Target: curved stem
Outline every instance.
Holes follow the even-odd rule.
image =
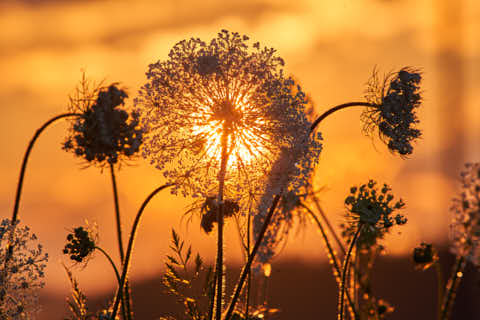
[[[118,243],[120,260],[123,267],[124,255],[123,240],[121,219],[119,203],[118,191],[114,167],[114,164],[110,163],[110,170],[114,200],[115,212],[115,217],[117,233],[117,239]],[[125,291],[123,296],[122,311],[125,319],[132,319],[131,310],[131,306],[130,287],[127,279],[125,287]]]
[[[346,103],[338,105],[326,111],[315,120],[312,124],[310,130],[313,131],[321,121],[322,121],[328,116],[336,111],[350,107],[357,106],[372,107],[376,107],[376,105],[371,103],[365,102],[348,102],[350,103]]]
[[[314,195],[312,197],[314,201],[314,203],[318,211],[322,217],[329,230],[329,231],[333,236],[336,242],[343,254],[347,253],[346,252],[345,248],[342,242],[338,236],[330,222],[325,213],[320,205],[318,198]]]
[[[257,253],[271,219],[280,199],[281,195],[276,195],[273,200],[272,204],[266,217],[254,246],[251,253],[249,254],[247,262],[242,270],[239,280],[236,287],[231,301],[226,314],[225,319],[226,320],[230,319],[233,313],[236,303],[238,299],[244,283],[248,274],[254,259]]]
[[[17,186],[15,201],[14,208],[11,221],[12,224],[16,222],[18,218],[18,213],[20,200],[24,177],[25,175],[27,163],[32,149],[35,143],[39,136],[49,125],[58,120],[64,118],[74,116],[81,116],[81,114],[75,113],[64,113],[66,114],[61,114],[52,118],[45,123],[36,131],[34,135],[30,141],[22,161],[22,165]]]
[[[161,186],[156,189],[145,199],[140,208],[135,218],[130,235],[126,253],[119,286],[115,299],[112,311],[112,319],[115,319],[118,309],[122,294],[125,284],[128,271],[130,265],[130,261],[133,249],[134,241],[137,229],[144,210],[147,205],[155,195],[166,188],[172,186],[172,184],[166,184]]]
[[[462,273],[466,263],[465,257],[461,256],[457,256],[456,262],[452,271],[452,274],[448,282],[446,295],[445,295],[441,310],[441,319],[444,320],[448,319],[449,315],[450,315],[453,304],[456,294],[457,289],[462,277],[463,277]]]
[[[323,226],[318,218],[315,214],[309,207],[302,203],[299,205],[305,208],[317,225],[319,229],[327,249],[330,260],[334,268],[334,276],[338,285],[341,285],[340,277],[342,274],[335,252],[332,247],[328,238],[325,230]],[[353,319],[358,319],[358,315],[354,304],[348,291],[346,291],[347,299],[353,315]]]
[[[121,280],[120,275],[116,266],[112,259],[108,254],[108,253],[101,248],[97,246],[95,246],[95,249],[101,252],[107,259],[111,265],[115,273],[117,280],[119,286],[121,282]]]
[[[339,305],[339,311],[337,319],[342,320],[344,319],[343,314],[344,316],[344,308],[345,292],[346,276],[349,262],[351,255],[353,249],[357,239],[363,228],[363,224],[360,223],[356,232],[351,242],[346,255],[344,259],[342,274],[342,281],[340,286]]]

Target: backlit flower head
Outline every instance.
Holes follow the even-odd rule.
[[[143,136],[143,131],[139,126],[139,115],[135,112],[129,113],[119,107],[124,105],[124,101],[128,96],[126,92],[115,84],[105,87],[90,89],[87,81],[83,78],[75,96],[70,97],[70,110],[82,114],[72,123],[71,132],[63,144],[64,150],[73,152],[77,157],[81,157],[89,163],[101,166],[108,164],[117,164],[120,160],[130,158],[139,151]]]
[[[95,250],[98,239],[98,233],[95,225],[91,226],[85,228],[81,226],[76,228],[70,233],[67,236],[67,242],[63,250],[63,253],[69,256],[71,260],[75,261],[77,263],[86,262]]]
[[[402,199],[395,202],[394,197],[389,186],[385,184],[380,188],[377,187],[377,183],[370,179],[369,182],[358,187],[351,187],[350,194],[345,200],[345,204],[347,211],[347,225],[344,225],[343,236],[349,241],[353,236],[360,225],[364,225],[363,229],[357,241],[357,245],[362,248],[367,248],[377,244],[378,240],[383,239],[384,236],[395,224],[400,225],[406,224],[407,220],[402,214],[395,214],[398,210],[402,209],[405,205]]]
[[[37,237],[30,230],[27,226],[22,227],[18,225],[18,220],[14,226],[9,219],[5,219],[0,222],[0,319],[33,319],[39,309],[37,291],[44,286],[44,272],[48,258],[48,254],[44,253],[43,246],[37,243]],[[15,249],[7,264],[5,261],[9,251],[8,246],[13,245]]]
[[[411,154],[413,150],[412,142],[421,136],[421,131],[415,126],[419,122],[416,113],[416,109],[421,105],[420,84],[422,78],[419,70],[409,67],[405,67],[398,72],[386,75],[383,81],[379,80],[378,74],[375,70],[368,84],[366,95],[367,102],[376,105],[369,108],[361,115],[365,121],[364,129],[368,133],[377,130],[380,137],[388,146],[390,150],[404,156]]]
[[[226,146],[228,158],[225,179],[225,196],[235,201],[242,194],[258,194],[261,188],[261,180],[269,173],[273,163],[283,150],[289,150],[299,142],[320,143],[307,139],[310,124],[305,115],[306,96],[292,79],[283,75],[283,60],[275,54],[275,49],[261,47],[259,43],[248,45],[248,37],[223,30],[208,43],[196,38],[177,43],[170,52],[167,59],[150,65],[147,74],[148,81],[141,89],[135,105],[142,111],[142,118],[148,134],[145,141],[144,154],[158,169],[162,170],[168,181],[176,184],[172,191],[187,195],[207,197],[217,193],[221,161],[222,145]]]
[[[454,214],[453,222],[451,226],[452,230],[452,251],[456,254],[466,258],[476,266],[480,266],[480,163],[467,163],[464,170],[461,174],[462,187],[460,195],[454,199],[452,210]]]

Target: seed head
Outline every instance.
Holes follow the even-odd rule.
[[[70,133],[63,145],[64,150],[71,152],[76,156],[86,160],[88,164],[94,164],[102,167],[108,164],[116,164],[121,160],[131,158],[139,151],[143,136],[143,131],[139,126],[139,115],[136,111],[129,113],[119,107],[124,105],[124,101],[128,96],[124,90],[118,88],[118,84],[112,84],[107,87],[102,87],[91,90],[84,77],[75,95],[70,98],[71,103],[70,110],[82,114],[73,122]]]
[[[366,95],[366,100],[375,106],[369,107],[362,115],[364,122],[364,129],[368,134],[377,130],[380,137],[387,145],[390,150],[404,156],[411,154],[413,150],[412,142],[421,136],[421,131],[415,127],[419,121],[416,114],[416,110],[420,105],[422,101],[420,91],[421,73],[417,69],[406,67],[395,73],[391,73],[385,76],[383,82],[379,80],[377,72],[375,70],[368,84]]]
[[[69,256],[71,260],[72,260],[78,263],[84,262],[87,258],[91,256],[95,249],[98,236],[94,229],[81,227],[77,227],[72,232],[67,235],[67,243],[63,249],[63,253]]]

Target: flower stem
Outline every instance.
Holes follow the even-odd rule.
[[[101,252],[107,259],[111,265],[115,273],[117,280],[117,281],[120,286],[121,280],[120,275],[116,266],[109,254],[101,248],[97,246],[95,246],[95,249]]]
[[[339,302],[338,303],[339,307],[338,320],[343,320],[344,318],[344,308],[345,292],[346,276],[348,268],[349,261],[356,241],[363,228],[364,224],[360,223],[356,232],[351,242],[346,255],[344,259],[342,274],[342,279],[341,283],[340,288]]]
[[[227,320],[231,319],[233,312],[241,291],[254,259],[257,253],[271,219],[280,199],[281,195],[276,195],[274,198],[271,206],[260,231],[251,253],[249,254],[247,262],[242,270],[239,280],[236,287],[231,301],[228,308],[226,315],[224,319]]]
[[[309,207],[302,203],[299,205],[306,209],[309,214],[316,224],[321,234],[328,252],[329,257],[330,261],[334,268],[334,276],[338,285],[341,286],[341,281],[340,277],[342,273],[338,263],[336,254],[332,247],[325,230],[322,224],[318,218],[315,214]],[[358,317],[357,311],[348,291],[346,291],[347,298],[351,312],[353,316],[352,319],[357,319]]]
[[[117,233],[117,238],[119,250],[120,259],[122,266],[124,261],[124,253],[121,220],[118,192],[114,167],[114,164],[110,163],[110,169],[112,184],[113,193],[114,199],[115,213],[115,217]],[[125,291],[122,296],[125,303],[122,303],[122,311],[125,319],[132,319],[131,308],[131,303],[130,288],[128,280],[125,285]]]
[[[217,282],[216,289],[216,313],[215,320],[221,320],[223,305],[224,268],[223,245],[224,208],[224,187],[228,157],[228,145],[227,147],[229,131],[227,127],[227,122],[224,123],[221,144],[221,148],[222,148],[220,169],[218,178],[219,182],[218,198],[217,199],[218,204],[217,217],[218,227],[217,248],[216,275]]]
[[[322,217],[326,224],[329,231],[333,236],[335,240],[335,241],[344,255],[345,255],[346,251],[344,246],[342,242],[338,236],[330,222],[325,213],[320,205],[318,198],[314,195],[311,197],[313,197],[314,203],[318,211]]]
[[[34,135],[31,139],[24,155],[17,185],[14,207],[11,220],[12,229],[4,264],[6,268],[10,260],[13,255],[14,247],[11,243],[15,228],[16,224],[17,224],[19,207],[24,178],[29,157],[30,154],[36,141],[42,132],[51,124],[60,119],[73,116],[81,116],[81,114],[75,113],[65,113],[56,116],[47,121],[41,127],[37,129]],[[3,296],[1,300],[3,302]]]
[[[448,282],[447,287],[447,291],[445,296],[443,300],[441,311],[441,319],[444,320],[448,319],[450,314],[459,284],[463,276],[462,272],[466,264],[466,259],[462,256],[457,256],[455,265],[452,271],[452,274]]]
[[[437,280],[437,294],[438,314],[438,319],[440,319],[442,308],[443,295],[444,285],[443,274],[440,263],[437,261],[434,263],[436,272]]]
[[[315,120],[312,124],[310,130],[313,131],[319,123],[325,119],[328,116],[336,111],[350,107],[357,106],[372,107],[376,107],[376,105],[371,103],[365,102],[348,102],[350,103],[346,103],[338,105],[326,111]]]
[[[251,281],[251,270],[248,270],[248,274],[246,291],[245,304],[246,302],[245,310],[245,314],[244,318],[247,320],[249,319],[249,303],[250,299]],[[250,253],[251,241],[250,235],[251,231],[251,215],[249,211],[247,221],[247,260],[248,262],[248,257]]]
[[[24,177],[25,175],[27,163],[32,149],[36,141],[40,135],[49,125],[58,120],[64,118],[74,116],[81,116],[81,114],[75,113],[64,113],[66,114],[61,114],[52,118],[45,123],[36,131],[34,135],[30,141],[26,151],[23,158],[22,165],[17,186],[15,201],[14,208],[11,221],[12,225],[17,221],[18,217],[18,213],[20,200]]]
[[[147,205],[156,194],[165,189],[173,185],[174,184],[166,184],[159,187],[152,192],[150,194],[144,201],[141,206],[137,214],[133,223],[132,228],[129,239],[124,263],[122,267],[122,272],[120,280],[120,284],[116,295],[112,311],[112,319],[115,319],[117,313],[121,298],[124,288],[130,263],[130,261],[133,249],[134,241],[137,229],[144,210]]]

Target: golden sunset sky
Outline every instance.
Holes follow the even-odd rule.
[[[324,136],[324,147],[315,179],[317,187],[325,187],[319,195],[333,224],[340,224],[344,213],[343,201],[351,185],[364,183],[370,178],[390,184],[395,194],[405,199],[408,224],[387,238],[388,254],[407,254],[421,241],[443,244],[448,240],[451,199],[459,189],[458,177],[464,161],[480,161],[480,5],[474,0],[455,1],[415,0],[244,0],[160,1],[156,0],[24,1],[1,0],[0,5],[0,177],[0,206],[2,219],[11,215],[21,161],[29,140],[37,128],[50,118],[67,110],[68,99],[84,73],[93,81],[119,82],[129,90],[129,105],[144,82],[148,64],[165,59],[174,43],[195,36],[209,42],[221,29],[236,31],[277,50],[286,62],[286,71],[294,76],[314,101],[317,114],[339,103],[362,100],[366,84],[375,66],[381,73],[397,70],[405,66],[421,67],[424,79],[422,86],[424,100],[419,115],[423,137],[419,140],[411,157],[404,159],[392,154],[380,140],[367,137],[361,131],[360,108],[337,113],[324,122],[319,129]],[[68,126],[64,120],[49,128],[39,139],[30,158],[20,208],[20,219],[36,233],[50,255],[45,289],[68,292],[69,286],[60,262],[65,259],[61,253],[68,230],[83,224],[85,219],[98,224],[101,246],[117,257],[112,194],[109,174],[93,167],[84,169],[80,161],[61,149]],[[215,237],[203,234],[195,217],[189,225],[182,218],[190,201],[165,192],[153,200],[146,210],[137,239],[131,272],[133,280],[157,274],[163,268],[172,226],[211,262],[215,256]],[[156,187],[164,182],[160,173],[141,158],[131,166],[123,166],[118,174],[124,233],[128,234],[132,220],[144,198]],[[304,232],[290,238],[287,246],[277,258],[294,257],[304,260],[318,260],[326,257],[315,228],[310,226]],[[83,271],[77,272],[83,288],[90,290],[105,290],[113,286],[114,278],[104,258],[98,255]],[[234,224],[227,225],[227,261],[242,261]]]

